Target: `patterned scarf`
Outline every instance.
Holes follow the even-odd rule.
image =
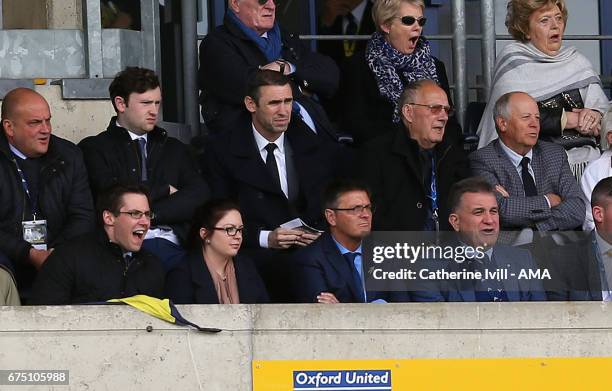
[[[422,35],[418,40],[414,52],[408,55],[399,52],[386,41],[383,34],[379,32],[375,32],[368,43],[366,51],[366,60],[369,67],[373,72],[381,95],[394,105],[393,122],[398,123],[400,119],[400,110],[398,102],[405,85],[411,82],[424,79],[430,79],[439,84],[434,61],[431,52],[429,43]]]
[[[238,18],[234,12],[228,9],[227,14],[229,20],[239,28],[250,39],[256,44],[265,56],[268,62],[271,62],[281,58],[282,47],[281,34],[278,23],[275,22],[273,28],[267,32],[267,38],[263,38],[254,30],[248,27]]]

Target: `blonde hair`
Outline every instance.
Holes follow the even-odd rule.
[[[372,17],[377,30],[377,31],[382,32],[380,26],[389,23],[397,16],[401,4],[405,2],[420,7],[423,12],[425,7],[423,0],[375,0],[372,10]]]
[[[509,32],[515,40],[522,42],[528,42],[529,28],[529,18],[534,12],[542,8],[547,7],[558,6],[562,14],[564,23],[567,23],[568,13],[567,8],[565,4],[565,0],[509,0],[507,7],[507,12],[505,24]]]

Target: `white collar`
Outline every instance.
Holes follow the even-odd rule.
[[[132,140],[136,140],[142,138],[146,140],[144,141],[148,141],[148,134],[146,133],[142,134],[144,135],[139,135],[133,132],[120,124],[118,120],[116,120],[116,125],[126,130],[128,133],[131,139]]]
[[[263,151],[268,144],[271,143],[258,132],[252,123],[252,129],[255,140],[259,151]],[[277,147],[280,153],[284,155],[284,133],[281,133],[280,137],[273,142]]]
[[[502,148],[511,161],[515,167],[519,167],[523,158],[524,157],[528,157],[531,163],[533,154],[533,149],[530,149],[528,153],[524,156],[520,155],[503,143],[503,142],[500,137],[499,141]]]
[[[9,143],[9,147],[13,154],[14,154],[18,157],[23,160],[26,160],[27,158],[23,153],[16,148],[16,147]]]
[[[360,25],[361,21],[362,21],[367,3],[370,0],[363,0],[360,4],[355,7],[351,12],[355,19],[357,24]]]

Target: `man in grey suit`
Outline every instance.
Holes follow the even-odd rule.
[[[502,228],[510,230],[529,228],[539,231],[570,230],[582,225],[585,214],[585,206],[580,197],[580,189],[571,172],[565,151],[561,146],[538,140],[540,129],[538,106],[534,99],[524,92],[510,92],[500,97],[494,106],[494,117],[499,139],[492,141],[489,145],[470,154],[470,164],[474,175],[482,176],[495,187]]]

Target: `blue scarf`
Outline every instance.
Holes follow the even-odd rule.
[[[234,12],[229,9],[228,8],[227,15],[230,21],[235,25],[251,40],[256,44],[265,56],[268,62],[271,62],[281,58],[281,54],[282,46],[280,29],[278,23],[275,22],[273,28],[267,32],[267,40],[258,35],[256,31],[248,27],[236,16]]]
[[[405,85],[411,82],[424,79],[430,79],[439,84],[434,60],[431,54],[429,43],[423,36],[420,37],[413,53],[406,55],[398,51],[388,43],[380,32],[375,32],[368,43],[366,51],[366,60],[375,77],[380,94],[394,105],[393,122],[400,123],[400,110],[398,102]]]

